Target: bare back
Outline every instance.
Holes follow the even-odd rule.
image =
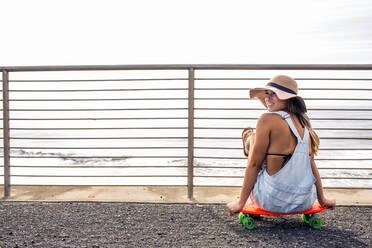
[[[286,121],[281,118],[283,117],[273,113],[269,113],[271,121],[270,125],[269,144],[267,149],[267,153],[286,154],[293,153],[295,148],[297,144],[297,139],[291,130]],[[270,156],[266,156],[267,166],[266,170],[269,175],[274,175],[282,168],[284,160],[282,156],[268,155]],[[304,133],[304,129],[301,125],[297,118],[293,115],[291,115],[292,122],[293,122],[300,136],[303,137]]]

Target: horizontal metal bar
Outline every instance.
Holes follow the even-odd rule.
[[[146,111],[161,110],[186,110],[189,108],[123,108],[119,109],[10,109],[10,111],[54,111],[70,111],[68,112],[77,111],[135,111],[142,110]]]
[[[10,111],[122,111],[141,110],[147,110],[145,111],[152,110],[187,110],[187,108],[120,108],[116,109],[10,109]],[[353,109],[349,108],[345,109],[323,108],[309,108],[306,110],[311,111],[356,111],[360,112],[367,111],[372,111],[372,109]],[[262,108],[194,108],[194,110],[235,110],[239,111],[246,110],[252,110],[263,111],[266,109]],[[1,112],[3,110],[1,109],[0,109]]]
[[[372,150],[372,147],[363,148],[353,147],[345,147],[347,148],[342,147],[340,148],[319,148],[319,150],[355,150],[359,151],[364,150]],[[193,147],[196,149],[221,149],[226,150],[224,149],[237,150],[242,150],[242,147]]]
[[[243,127],[195,127],[195,129],[210,130],[242,130],[245,128]],[[372,128],[332,128],[328,127],[322,128],[318,127],[313,129],[318,130],[354,130],[364,130],[362,131],[368,130],[372,130]],[[255,129],[254,126],[253,129]]]
[[[340,136],[330,137],[321,136],[318,138],[323,139],[339,139],[346,140],[344,139],[351,140],[372,140],[372,137],[338,137]],[[239,139],[240,141],[241,137],[207,137],[195,136],[194,139],[214,139],[219,140],[232,139],[230,140]]]
[[[12,177],[22,177],[39,178],[43,178],[47,177],[52,178],[152,178],[156,177],[161,178],[180,177],[187,177],[187,175],[103,175],[105,176],[99,175],[91,175],[87,176],[83,175],[22,175],[12,174]]]
[[[183,80],[188,80],[188,78],[140,78],[136,79],[78,79],[70,80],[72,79],[66,80],[67,79],[63,80],[45,79],[25,80],[10,80],[8,81],[14,83],[17,82],[36,82],[40,83],[47,82],[92,82],[114,82],[133,81],[164,81]]]
[[[179,149],[188,148],[186,147],[160,147],[155,147],[105,147],[10,147],[13,149]],[[319,150],[326,150],[341,151],[348,150],[363,151],[372,150],[372,148],[371,147],[363,148],[350,147],[348,148],[319,148]],[[200,149],[219,150],[242,150],[242,147],[193,147],[196,149]],[[0,147],[1,150],[4,147]]]
[[[91,169],[95,168],[102,169],[100,168],[109,169],[107,168],[115,169],[119,169],[138,168],[155,168],[153,169],[160,168],[187,168],[187,166],[168,166],[170,165],[162,166],[140,166],[142,165],[136,166],[119,166],[121,165],[113,166],[93,165],[80,166],[72,165],[74,166],[60,165],[38,166],[30,165],[29,165],[12,165],[12,168],[57,168],[61,168],[84,169]]]
[[[328,127],[322,128],[318,127],[313,129],[318,130],[353,130],[351,131],[357,130],[368,131],[372,130],[372,128],[332,128]],[[217,130],[242,130],[245,128],[243,127],[239,127],[235,128],[231,127],[195,127],[195,129],[212,130],[216,129]],[[253,129],[255,129],[254,126]]]
[[[363,161],[368,160],[366,161],[372,160],[372,158],[315,158],[315,160],[340,161],[355,161],[353,160]],[[193,158],[206,159],[244,159],[246,160],[248,158],[244,157],[231,157],[213,156],[196,156]]]
[[[371,64],[352,64],[354,65],[346,64],[288,64],[271,64],[273,65],[267,64],[264,65],[260,64],[255,65],[253,64],[232,64],[228,65],[220,64],[198,64],[200,65],[195,65],[191,66],[195,69],[214,70],[270,70],[274,69],[279,70],[371,70],[372,66]]]
[[[358,109],[348,108],[341,109],[329,108],[307,108],[308,111],[372,111],[372,109],[364,109],[356,108]],[[251,110],[264,111],[267,109],[263,108],[194,108],[194,110]]]
[[[194,119],[212,120],[257,120],[257,117],[195,117]],[[328,118],[324,117],[326,118],[311,118],[311,120],[372,120],[372,118]]]
[[[171,119],[187,119],[187,117],[140,117],[142,118],[136,117],[132,117],[134,118],[128,117],[116,118],[112,117],[108,118],[11,118],[8,120],[12,121],[16,120],[20,120],[27,121],[25,120],[31,121],[50,120],[95,120],[93,121],[100,120],[152,120]]]
[[[299,80],[303,81],[307,80],[326,81],[371,81],[372,79],[372,78],[310,78],[296,77],[295,80]],[[219,80],[228,80],[255,81],[262,80],[266,81],[270,79],[271,78],[256,77],[258,78],[250,78],[232,77],[234,78],[228,77],[222,77],[214,78],[208,77],[210,78],[203,77],[205,78],[195,78],[195,80],[214,80],[212,81]]]
[[[320,91],[324,90],[341,91],[372,91],[372,88],[299,88],[298,90],[304,91],[308,90],[312,90],[316,91],[320,90]],[[202,91],[206,90],[217,91],[223,90],[224,91],[229,91],[233,90],[242,91],[249,90],[252,88],[194,88],[194,90],[198,90]],[[372,79],[371,80],[372,82]]]
[[[327,100],[332,101],[336,100],[343,101],[372,101],[372,98],[357,98],[359,99],[351,98],[302,98],[307,101],[310,100]],[[251,100],[253,99],[247,98],[240,98],[236,97],[238,98],[195,98],[195,100]]]
[[[169,146],[165,147],[161,147],[158,146],[154,147],[11,147],[11,149],[39,149],[37,150],[43,149],[47,150],[50,149],[54,150],[55,149],[81,149],[85,150],[94,149],[101,149],[99,150],[108,149],[186,149],[189,147],[176,147],[178,146],[173,147]]]
[[[60,159],[67,158],[100,158],[115,159],[119,159],[140,158],[187,158],[187,156],[11,156],[11,158],[62,158]],[[372,160],[372,158],[316,158],[315,161],[321,160],[324,161],[367,161]],[[208,156],[196,156],[193,158],[206,159],[236,159],[245,160],[248,158],[244,157],[220,157],[212,156],[214,157]]]
[[[186,88],[146,88],[144,89],[138,88],[134,89],[93,89],[73,90],[9,90],[9,92],[111,92],[130,91],[168,91],[173,90],[171,91],[184,90],[189,90]]]
[[[188,137],[9,137],[12,139],[33,140],[72,140],[79,139],[83,140],[98,139],[184,139]],[[196,139],[209,139],[222,140],[231,139],[229,140],[241,139],[241,137],[199,137],[197,136],[193,138]],[[354,138],[346,137],[318,137],[321,139],[342,139],[363,140],[372,140],[372,138],[371,137],[365,138],[358,138],[352,137]]]
[[[109,187],[128,186],[134,186],[131,184],[127,184],[123,183],[121,184],[89,184],[89,186],[94,187],[100,187],[105,186]],[[34,186],[50,186],[48,187],[55,186],[61,186],[61,184],[33,184],[35,183],[30,184],[26,184],[16,183],[18,184],[13,183],[12,185],[21,186],[27,186],[25,187]],[[160,185],[158,184],[139,184],[135,186],[155,187],[157,187]],[[187,186],[186,183],[182,183],[184,184],[168,184],[165,186],[169,187],[172,187]],[[78,184],[64,184],[62,186],[68,187],[72,187],[81,186]],[[83,185],[84,187],[84,184],[80,184]]]
[[[116,127],[118,128],[112,127],[94,128],[87,128],[83,127],[85,128],[10,128],[10,130],[123,130],[142,129],[187,129],[187,127]]]
[[[74,165],[70,166],[66,165],[50,165],[46,166],[24,165],[12,165],[12,168],[71,168],[75,169],[96,168],[116,168],[114,169],[121,168],[187,168],[187,166],[177,165],[178,166],[163,165],[153,166],[155,165],[149,166],[136,165],[130,166],[122,166],[118,165],[113,166],[105,165],[88,165],[80,166]],[[357,170],[367,171],[372,170],[372,166],[371,168],[364,168],[356,167],[358,168],[350,167],[318,167],[318,170]],[[247,167],[245,166],[198,166],[195,168],[200,169],[244,169]],[[4,167],[1,164],[0,168]]]
[[[372,180],[372,178],[368,177],[367,178],[365,177],[321,177],[321,179],[329,179],[346,180]],[[194,175],[194,177],[203,178],[245,178],[242,176],[221,176],[215,175],[211,176],[203,175]]]
[[[11,156],[11,158],[59,158],[63,159],[76,158],[96,158],[115,159],[121,159],[140,158],[187,158],[187,156]]]
[[[138,100],[180,100],[188,100],[188,98],[110,98],[108,99],[9,99],[9,101],[51,101],[119,101]]]
[[[194,149],[219,149],[226,150],[224,149],[229,150],[242,150],[242,147],[194,147]]]
[[[187,137],[183,137],[182,136],[178,137],[10,137],[10,139],[32,140],[78,140],[91,140],[110,139],[187,139]]]
[[[14,101],[12,102],[19,101],[117,101],[138,100],[188,100],[188,98],[113,98],[105,99],[101,98],[103,99],[9,99],[9,101]],[[372,101],[372,98],[356,98],[358,99],[352,98],[304,98],[304,100],[318,100],[337,101],[335,100],[342,101]],[[252,100],[249,98],[195,98],[195,100]]]
[[[10,130],[121,130],[142,129],[187,129],[187,127],[116,127],[112,127],[92,128],[88,128],[82,127],[80,128],[10,128]],[[372,128],[315,128],[316,132],[318,130],[332,130],[339,131],[337,130],[344,131],[342,130],[359,131],[372,131]],[[225,127],[195,127],[195,129],[206,130],[242,130],[245,128],[241,127],[237,128]],[[3,129],[1,128],[0,128],[1,131]],[[349,148],[352,149],[354,148]]]
[[[24,66],[4,67],[0,67],[0,70],[5,70],[10,72],[41,71],[87,71],[94,70],[92,71],[109,70],[184,70],[190,67],[187,65],[80,65],[78,66]]]
[[[320,170],[372,170],[372,166],[371,168],[363,168],[357,167],[359,168],[347,167],[318,167],[320,166],[316,167]],[[198,166],[195,168],[210,169],[244,169],[247,167],[245,166]]]
[[[151,65],[86,65],[64,66],[8,66],[0,67],[0,70],[11,72],[22,71],[73,71],[96,70],[184,70],[192,68],[203,70],[273,70],[271,69],[280,70],[372,70],[372,64],[155,64]]]

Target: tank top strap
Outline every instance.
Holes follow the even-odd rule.
[[[286,121],[290,128],[292,132],[296,137],[299,140],[297,141],[302,141],[302,139],[299,134],[291,118],[287,118]],[[304,137],[302,138],[305,138],[305,134],[304,132]]]
[[[303,138],[301,138],[291,118],[290,117],[289,113],[288,113],[284,111],[278,111],[276,112],[271,112],[279,115],[286,121],[290,128],[292,132],[296,137],[299,142],[299,143],[303,143],[308,141],[308,138],[309,136],[307,128],[305,126],[304,134]]]

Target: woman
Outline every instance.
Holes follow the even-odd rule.
[[[279,75],[272,78],[264,88],[255,88],[250,91],[250,97],[259,99],[267,109],[267,113],[263,114],[258,120],[255,134],[250,128],[243,132],[243,137],[249,140],[249,149],[247,144],[244,151],[248,154],[248,162],[239,201],[227,204],[227,209],[231,214],[238,213],[242,208],[250,195],[252,201],[268,211],[283,213],[298,212],[308,210],[317,198],[321,205],[334,208],[336,203],[334,199],[327,199],[324,195],[320,176],[314,161],[314,156],[318,152],[319,139],[311,126],[310,121],[306,114],[307,110],[303,99],[297,95],[298,89],[296,81],[289,76]]]

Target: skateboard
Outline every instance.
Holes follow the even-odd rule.
[[[316,201],[311,208],[307,210],[302,212],[290,213],[279,213],[271,212],[264,210],[258,206],[250,203],[246,203],[239,214],[239,218],[241,222],[246,229],[250,230],[254,229],[256,225],[255,218],[260,217],[260,215],[287,215],[302,214],[302,220],[306,223],[310,225],[313,229],[319,229],[322,227],[322,223],[321,219],[315,216],[315,214],[324,210],[329,207],[322,207],[318,201]]]

